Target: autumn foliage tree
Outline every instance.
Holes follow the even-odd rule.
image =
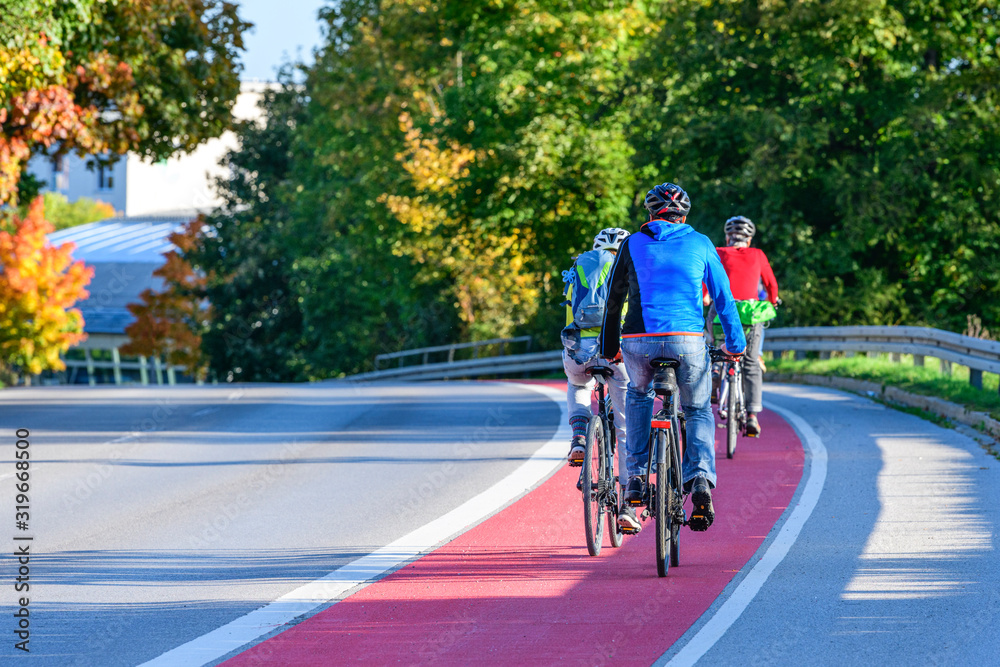
[[[129,304],[128,308],[137,319],[125,329],[131,342],[121,348],[122,354],[165,357],[169,364],[184,366],[196,379],[204,379],[208,361],[202,352],[200,331],[204,329],[210,316],[205,298],[205,278],[196,273],[190,263],[181,255],[193,248],[204,222],[201,217],[188,223],[181,231],[173,233],[169,239],[176,249],[165,253],[165,263],[152,274],[164,279],[164,289],[159,292],[147,289],[140,295],[141,303]]]
[[[239,19],[236,4],[222,0],[6,0],[0,18],[0,204],[16,199],[18,182],[30,156],[37,153],[112,156],[134,151],[149,158],[164,158],[180,150],[190,150],[208,138],[219,136],[230,124],[230,110],[239,91],[238,49],[242,49],[242,33],[249,25]]]
[[[86,289],[94,272],[81,261],[74,261],[71,256],[74,245],[68,242],[56,248],[46,242],[46,235],[54,229],[45,219],[42,198],[36,198],[23,218],[10,211],[4,228],[0,232],[0,360],[9,370],[26,375],[35,375],[47,370],[63,370],[65,366],[59,355],[85,338],[81,313],[72,306],[89,295]]]

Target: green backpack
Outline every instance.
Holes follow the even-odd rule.
[[[775,307],[771,302],[767,301],[742,300],[736,302],[737,309],[741,323],[745,328],[760,323],[768,322],[776,317],[777,311]],[[716,315],[713,324],[713,332],[716,340],[720,340],[724,338],[724,333],[718,315]]]

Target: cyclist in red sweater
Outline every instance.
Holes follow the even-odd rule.
[[[738,301],[759,301],[758,286],[762,281],[767,294],[767,300],[776,305],[778,301],[778,285],[766,255],[761,249],[749,247],[756,230],[754,223],[744,216],[736,216],[726,220],[725,229],[727,247],[717,248],[723,266],[729,278],[733,297]],[[762,410],[762,389],[763,375],[759,360],[763,335],[763,323],[749,325],[746,352],[742,362],[744,393],[746,397],[748,417],[747,428],[748,435],[757,436],[761,430],[756,414]]]

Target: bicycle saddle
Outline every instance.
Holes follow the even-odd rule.
[[[600,366],[594,366],[586,369],[586,374],[593,376],[599,376],[606,379],[612,377],[614,374],[614,370],[608,367]]]
[[[650,367],[654,369],[654,375],[652,383],[652,388],[656,393],[671,394],[678,392],[675,370],[680,364],[678,360],[665,358],[656,358],[649,362]]]

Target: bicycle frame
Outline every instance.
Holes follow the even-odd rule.
[[[683,413],[678,411],[676,395],[663,396],[658,394],[664,403],[663,407],[653,416],[651,423],[649,452],[646,469],[646,479],[651,480],[657,464],[659,440],[658,431],[669,427],[674,442],[678,443],[677,451],[678,459],[674,465],[674,469],[679,473],[683,463],[684,444],[686,440],[686,421]],[[648,483],[642,503],[647,506],[643,513],[643,518],[648,518],[655,488],[653,484]],[[683,501],[687,494],[683,494],[678,498],[673,511],[675,518],[679,517],[681,525],[686,525],[686,520],[684,516]],[[682,489],[680,474],[678,474],[677,486]]]
[[[605,448],[605,470],[614,470],[614,460],[617,453],[617,438],[614,420],[614,411],[610,397],[610,392],[606,391],[606,379],[598,375],[593,375],[597,383],[596,389],[598,401],[598,414],[602,419],[604,426],[604,442],[608,444]],[[618,496],[614,483],[607,487],[601,488],[605,480],[601,479],[597,491],[600,502],[610,509],[617,510]]]
[[[736,416],[740,434],[745,436],[747,432],[747,414],[742,375],[743,375],[741,362],[725,361],[722,365],[722,381],[719,399],[719,407],[726,406],[729,391],[736,390],[736,401],[738,414]],[[734,415],[727,415],[727,419],[731,419]]]

